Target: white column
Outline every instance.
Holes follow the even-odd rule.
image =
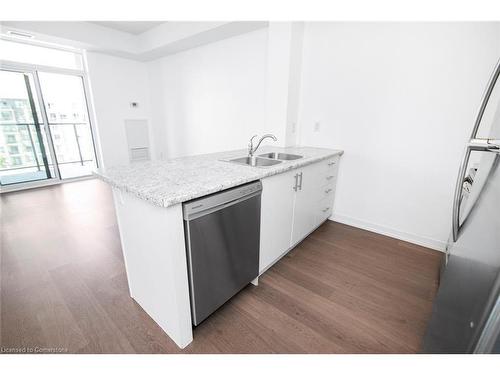
[[[280,146],[292,146],[298,143],[298,133],[297,124],[299,104],[302,54],[302,47],[304,27],[303,22],[270,22],[268,30],[268,46],[267,50],[268,56],[266,102],[266,115],[267,128],[278,137]]]

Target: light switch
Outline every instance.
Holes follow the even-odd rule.
[[[320,130],[320,122],[318,121],[316,121],[314,125],[314,130],[315,132],[319,132]]]

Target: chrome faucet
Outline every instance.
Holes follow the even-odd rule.
[[[248,145],[248,155],[249,157],[253,157],[253,155],[257,150],[264,139],[269,138],[274,139],[272,140],[277,141],[277,138],[272,134],[264,134],[266,135],[262,136],[255,147],[253,145],[253,140],[258,136],[256,135],[252,136]]]

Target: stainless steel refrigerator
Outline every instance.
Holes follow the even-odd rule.
[[[500,60],[492,74],[486,88],[477,116],[470,139],[466,144],[463,159],[460,166],[455,190],[452,217],[452,229],[442,267],[439,288],[434,302],[432,314],[424,339],[423,353],[500,353],[500,166],[500,78]]]

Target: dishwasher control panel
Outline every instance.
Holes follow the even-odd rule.
[[[262,189],[262,184],[259,180],[242,185],[236,186],[236,187],[224,190],[183,203],[183,216],[186,221],[194,215],[198,214],[208,209],[238,200],[254,194],[259,194]]]

